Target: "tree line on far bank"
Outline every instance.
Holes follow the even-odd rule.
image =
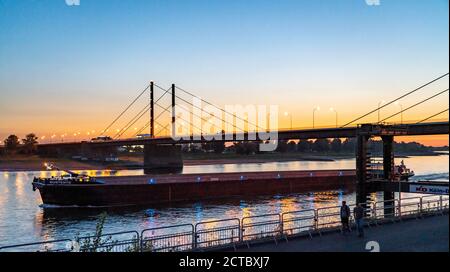
[[[343,140],[337,138],[335,139],[327,139],[307,140],[293,141],[279,140],[275,152],[281,153],[296,152],[309,153],[314,152],[321,153],[325,152],[342,153],[349,153],[354,152],[356,145],[356,141],[350,138]],[[228,148],[238,154],[246,154],[246,155],[259,153],[259,142],[236,142]]]
[[[353,154],[356,150],[356,139],[352,138],[341,139],[336,138],[334,139],[300,140],[294,141],[279,140],[275,152],[280,153],[291,153],[295,152],[306,153],[330,153]],[[259,142],[235,142],[231,145],[224,146],[225,144],[218,142],[213,142],[200,145],[191,144],[183,146],[183,152],[188,153],[199,153],[203,152],[220,153],[233,153],[243,155],[259,154]],[[394,142],[394,149],[397,154],[408,153],[415,154],[432,152],[437,149],[432,147],[426,146],[417,142]],[[373,139],[369,141],[369,148],[373,154],[382,154],[383,146],[382,141]]]
[[[4,143],[3,153],[6,154],[12,155],[17,154],[35,154],[36,152],[38,141],[38,137],[33,133],[31,133],[26,135],[24,139],[20,139],[15,135],[11,135],[9,136],[3,141]]]

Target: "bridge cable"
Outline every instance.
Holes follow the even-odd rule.
[[[168,94],[171,89],[172,88],[167,89],[167,90],[154,83],[154,87],[155,86],[160,89],[164,91],[164,93],[153,103],[157,104],[166,94]]]
[[[151,121],[147,122],[147,124],[140,129],[135,135],[135,137],[138,135],[144,130],[150,126],[150,122]],[[162,125],[161,126],[163,125],[156,121],[154,122],[158,125]]]
[[[449,75],[449,73],[447,73],[443,75],[438,77],[415,89],[393,100],[392,100],[386,104],[371,111],[349,122],[342,126],[340,127],[343,128],[371,114],[376,112],[381,109],[386,107],[394,103],[399,100],[403,99],[403,98],[408,96],[416,92],[433,83]]]
[[[171,105],[167,106],[169,107],[163,108],[161,105],[157,104],[155,105],[158,106],[162,108],[164,110],[158,114],[158,116],[153,120],[160,125],[162,125],[158,122],[157,121],[165,112],[169,112],[170,114],[169,108],[173,106]],[[136,136],[142,132],[144,130],[150,126],[150,121],[146,123],[135,135]]]
[[[136,137],[138,135],[144,130],[148,128],[150,126],[150,122],[148,122],[136,132],[134,136]]]
[[[150,126],[150,122],[147,122],[146,125],[145,125],[138,130],[135,134],[134,136],[136,137],[138,135],[143,131],[149,127]]]
[[[169,106],[165,108],[158,104],[155,105],[159,107],[163,110],[163,111],[155,118],[155,122],[162,126],[164,126],[163,125],[156,121],[158,119],[166,112],[172,113],[169,110],[170,107],[172,107],[172,105],[169,105]],[[145,126],[140,129],[135,135],[135,136],[137,135],[144,130],[150,126],[150,122],[147,122]],[[191,122],[183,118],[179,117],[180,119],[189,124]],[[194,127],[200,130],[201,131],[202,129],[192,124],[190,124]],[[165,128],[171,124],[167,124],[167,125],[163,127]],[[158,134],[157,132],[155,135]]]
[[[145,108],[139,112],[136,116],[131,119],[131,121],[126,124],[114,137],[115,138],[121,137],[125,132],[129,130],[132,125],[133,125],[144,116],[144,114],[148,112],[150,109],[150,104],[147,104]],[[155,84],[158,88],[160,88],[164,91],[166,91],[153,103],[157,103],[167,94],[167,90],[165,90]],[[121,133],[119,132],[124,131]],[[145,111],[145,112],[142,111],[146,110]],[[131,126],[130,124],[131,122]]]
[[[177,95],[175,95],[175,97],[181,100],[190,105],[199,109],[203,112],[204,110],[196,106],[184,99]],[[194,127],[200,130],[201,133],[204,131],[200,128],[194,125],[189,121],[185,120],[185,119],[180,117],[182,120],[190,124]],[[214,125],[216,124],[212,123],[210,122],[212,121],[204,119],[203,117],[198,115],[194,113],[191,113],[195,116],[201,118],[203,121],[207,122],[209,122]],[[164,94],[170,93],[171,94],[173,93],[168,90],[172,89],[170,87],[167,91],[166,89]],[[171,113],[168,109],[169,107],[167,108],[163,109],[163,110],[168,112]],[[155,84],[155,86],[156,86],[161,89],[164,90],[163,88]],[[241,129],[232,124],[231,125],[235,128]],[[230,124],[230,123],[220,119],[223,122]],[[157,104],[157,106],[159,106],[162,108],[161,106]],[[214,117],[219,118],[219,117],[214,116]],[[183,89],[182,91],[184,91]]]
[[[219,117],[215,116],[212,117],[214,117],[222,122],[229,124],[235,128],[235,129],[242,130],[244,133],[245,131],[245,129],[242,129],[238,127],[232,123],[229,122]],[[194,107],[201,110],[203,112],[205,111],[201,108],[186,100],[176,95],[177,98]],[[208,122],[212,124],[215,125],[214,123],[211,123],[211,120],[207,120],[203,118],[204,117],[197,115],[199,114],[192,113],[193,115],[202,119],[203,121]],[[220,108],[217,109],[221,110]],[[245,122],[245,119],[241,119],[244,120]],[[249,122],[248,122],[249,124],[251,123]]]
[[[205,103],[214,107],[227,114],[228,114],[245,122],[246,121],[253,126],[254,126],[257,128],[262,129],[262,128],[255,124],[251,123],[244,119],[223,109],[213,104],[208,101],[205,100],[200,97],[193,94],[181,88],[176,86],[176,88],[186,93],[187,94],[192,96],[200,100]],[[266,129],[263,129],[263,131],[266,131]]]
[[[444,93],[449,91],[449,89],[447,89],[445,90],[440,92],[419,102],[411,106],[396,113],[388,117],[387,117],[377,123],[381,123],[391,118],[409,110],[421,104],[425,103],[425,102],[434,98]]]
[[[157,135],[164,130],[166,130],[170,131],[168,128],[168,126],[171,124],[167,124],[166,126],[161,125],[163,124],[157,123],[162,126],[162,130],[161,128],[155,135]]]
[[[167,129],[168,130],[170,129],[166,128],[171,124],[167,124],[167,125],[161,128],[155,135],[155,136],[162,132],[163,131]]]
[[[122,136],[122,135],[138,121],[148,112],[150,107],[148,106],[147,110],[146,110],[133,122],[125,129],[121,132],[120,131],[120,135],[117,135],[119,136],[115,138],[118,138]]]
[[[235,128],[240,130],[242,129],[233,124],[224,120],[219,117],[215,116],[212,117],[214,117],[222,122],[224,122],[231,125]],[[194,107],[199,109],[203,112],[205,111],[199,107],[194,105],[186,100],[180,97],[176,96],[179,99],[185,102]],[[203,121],[211,123],[213,125],[215,125],[215,123],[212,123],[210,119],[207,120],[201,116],[197,115],[199,114],[192,113],[194,116],[199,117]],[[245,131],[244,129],[241,130]],[[202,130],[201,131],[202,133]]]
[[[150,106],[148,103],[144,108],[135,115],[125,126],[121,128],[113,138],[117,138],[121,136],[123,133],[121,135],[121,131],[125,130],[125,128],[126,128],[131,124],[137,119],[141,117],[144,112],[146,113],[150,108]]]
[[[158,106],[164,110],[160,113],[158,115],[155,119],[155,121],[159,119],[165,112],[169,112],[170,114],[169,108],[173,107],[172,106],[172,105],[167,106],[169,107],[163,108],[161,105],[157,104],[155,105]]]
[[[446,108],[448,109],[442,111],[438,113],[428,117],[416,123],[417,124],[423,123],[424,122],[432,118],[448,111],[449,111],[449,108]]]
[[[182,120],[188,123],[189,124],[191,124],[191,126],[197,128],[195,129],[199,129],[202,134],[202,128],[200,128],[196,126],[189,121],[181,117],[178,117]],[[171,106],[172,105],[168,106],[170,107],[164,108],[158,104],[156,105],[160,107],[164,110],[162,111],[166,111],[170,113],[172,113],[167,109],[170,108]],[[169,123],[168,125],[170,125]]]
[[[137,100],[149,89],[150,85],[150,84],[132,101],[120,114],[119,114],[117,118],[102,131],[102,134],[112,127],[114,123],[122,117],[128,109],[132,107]]]
[[[168,89],[167,90],[158,85],[154,83],[154,87],[155,86],[160,89],[164,91],[164,93],[153,103],[159,106],[158,102],[168,93],[169,93],[170,88]],[[138,131],[134,136],[136,136],[140,134],[143,131],[148,128],[151,124],[151,122],[149,121],[140,129]],[[155,122],[159,124],[156,120],[159,119],[164,112],[162,112],[154,119],[154,123]],[[171,106],[170,104],[166,109],[170,108]]]

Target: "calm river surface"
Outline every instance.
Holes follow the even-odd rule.
[[[34,176],[47,176],[56,175],[56,172],[0,172],[0,245],[14,244],[68,238],[72,238],[77,234],[93,234],[99,215],[105,210],[97,209],[88,209],[43,207],[38,191],[33,192],[31,182]],[[170,225],[228,218],[241,218],[245,216],[276,213],[335,205],[341,201],[346,200],[351,203],[355,203],[355,192],[341,191],[314,192],[290,195],[281,195],[248,199],[239,199],[175,204],[168,206],[119,209],[109,209],[105,227],[106,233],[128,230],[140,230],[165,225]],[[185,166],[184,173],[228,172],[249,171],[317,170],[328,169],[355,169],[355,162],[352,158],[333,162],[290,162],[247,164],[236,164]],[[440,156],[418,156],[404,159],[406,165],[414,170],[417,176],[413,179],[449,180],[449,159],[448,154]],[[142,170],[128,170],[111,173],[107,171],[84,171],[90,175],[142,175]],[[375,194],[374,198],[382,198],[382,194]],[[406,197],[413,194],[403,194]]]

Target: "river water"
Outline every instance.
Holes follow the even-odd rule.
[[[338,189],[337,191],[315,192],[261,197],[250,199],[236,199],[183,203],[161,206],[133,208],[107,209],[108,215],[106,220],[104,232],[110,233],[128,230],[141,230],[160,226],[190,223],[228,218],[240,218],[254,215],[280,213],[296,210],[316,208],[336,205],[345,199],[350,203],[355,203],[355,192]],[[94,233],[99,216],[106,209],[89,209],[44,207],[38,193],[32,190],[31,181],[34,176],[55,176],[57,172],[0,172],[0,246],[5,245],[67,238],[71,239],[76,235],[86,235]],[[312,170],[337,169],[355,169],[355,159],[344,159],[331,162],[279,162],[267,163],[185,166],[183,173],[201,173],[255,171]],[[441,156],[415,156],[404,159],[406,165],[416,172],[415,180],[449,180],[449,157],[447,153]],[[142,175],[142,170],[126,170],[117,172],[103,171],[81,171],[91,175]],[[379,193],[371,197],[382,200],[383,195]],[[418,195],[404,193],[402,197],[416,196]]]

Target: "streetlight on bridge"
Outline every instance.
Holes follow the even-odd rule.
[[[397,101],[396,103],[395,101],[395,105],[400,106],[401,112],[400,111],[401,117],[401,124],[403,124],[403,105]]]
[[[318,106],[314,108],[313,111],[313,128],[315,128],[315,113],[316,111],[320,111],[320,107]]]
[[[331,111],[335,113],[335,118],[336,128],[338,128],[338,113],[334,108],[330,108],[330,112]]]
[[[293,118],[292,114],[288,113],[290,112],[285,112],[284,114],[287,118],[289,115],[290,119],[290,128],[292,131],[293,127]]]

